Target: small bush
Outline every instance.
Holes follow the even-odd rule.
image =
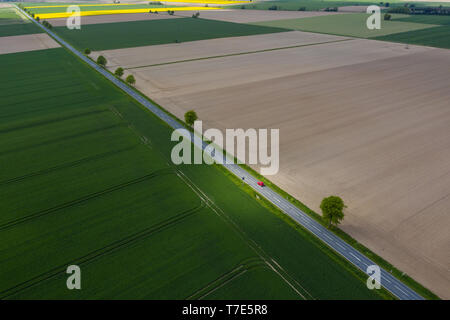
[[[115,75],[119,77],[120,78],[124,73],[124,69],[120,67],[115,70]]]
[[[97,58],[97,64],[98,64],[103,67],[105,67],[107,63],[107,61],[105,57],[101,55]]]
[[[86,48],[84,51],[85,54],[88,55],[92,52],[91,51],[89,48]]]
[[[300,11],[306,11],[306,7],[301,7],[297,10]]]
[[[384,20],[388,21],[391,20],[391,15],[387,13],[385,13],[384,18]]]
[[[269,6],[268,10],[278,10],[278,7],[275,5],[274,5],[270,7]]]

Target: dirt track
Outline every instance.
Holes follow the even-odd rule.
[[[450,298],[450,258],[448,254],[450,243],[449,229],[450,185],[450,117],[448,84],[450,80],[450,52],[446,50],[390,43],[360,39],[257,53],[179,63],[129,70],[137,77],[137,87],[180,118],[187,109],[195,109],[208,128],[280,128],[280,143],[281,167],[278,175],[270,177],[275,183],[317,211],[319,203],[324,196],[335,194],[342,196],[348,206],[346,219],[341,227],[361,242],[444,298]],[[193,57],[202,52],[206,55],[215,54],[214,46],[198,41],[194,50],[193,44],[179,44],[179,51]],[[167,53],[167,60],[179,58],[170,45],[154,47],[156,54],[143,51],[149,65],[159,60],[154,57]],[[132,48],[131,55],[116,49],[115,62],[123,65],[146,62]],[[311,34],[298,32],[295,43],[304,35],[305,42],[313,39]],[[325,36],[329,40],[333,37],[316,34],[318,42]],[[255,46],[249,36],[246,42],[250,47]]]
[[[59,47],[60,45],[46,34],[42,33],[40,34],[33,34],[14,36],[0,37],[0,54],[4,54],[20,52],[38,50],[46,49]]]

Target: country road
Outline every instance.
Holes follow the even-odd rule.
[[[222,165],[240,179],[244,177],[243,181],[265,198],[321,240],[331,248],[359,269],[365,273],[369,265],[375,265],[375,263],[343,240],[324,227],[269,187],[260,187],[257,183],[258,180],[245,170],[236,164],[225,164]],[[118,87],[144,106],[174,129],[182,129],[184,126],[153,104],[146,98],[129,87],[106,70],[99,66],[54,33],[36,21],[25,12],[16,6],[20,11],[62,45],[76,55],[86,63],[100,73]],[[422,300],[425,299],[393,276],[387,271],[381,268],[381,285],[399,299],[404,300]],[[194,139],[191,132],[188,137],[194,144],[203,149],[209,144],[199,139]]]

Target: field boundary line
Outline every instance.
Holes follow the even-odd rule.
[[[289,46],[258,50],[245,52],[235,53],[213,56],[196,58],[190,59],[173,61],[169,62],[154,64],[147,65],[134,67],[127,67],[123,70],[127,70],[143,68],[159,66],[173,64],[189,62],[196,61],[214,59],[228,57],[243,55],[247,55],[251,54],[282,50],[297,48],[304,47],[319,45],[331,43],[341,42],[355,40],[351,38],[347,38],[349,39],[344,39],[336,40],[306,44]]]

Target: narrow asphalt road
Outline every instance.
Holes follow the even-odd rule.
[[[238,165],[224,163],[224,167],[241,179],[251,187],[285,213],[316,236],[330,247],[363,272],[366,273],[368,265],[377,265],[364,255],[331,232],[273,190],[268,187],[260,187],[257,183],[258,180]],[[174,129],[182,129],[184,126],[153,104],[146,98],[130,88],[124,83],[81,53],[54,33],[36,21],[24,11],[18,8],[22,12],[31,20],[60,43],[97,71],[156,115]],[[404,300],[421,300],[425,299],[407,286],[381,267],[381,285],[398,298]],[[191,132],[189,137],[193,143],[202,148],[206,147],[207,143],[194,139]]]

